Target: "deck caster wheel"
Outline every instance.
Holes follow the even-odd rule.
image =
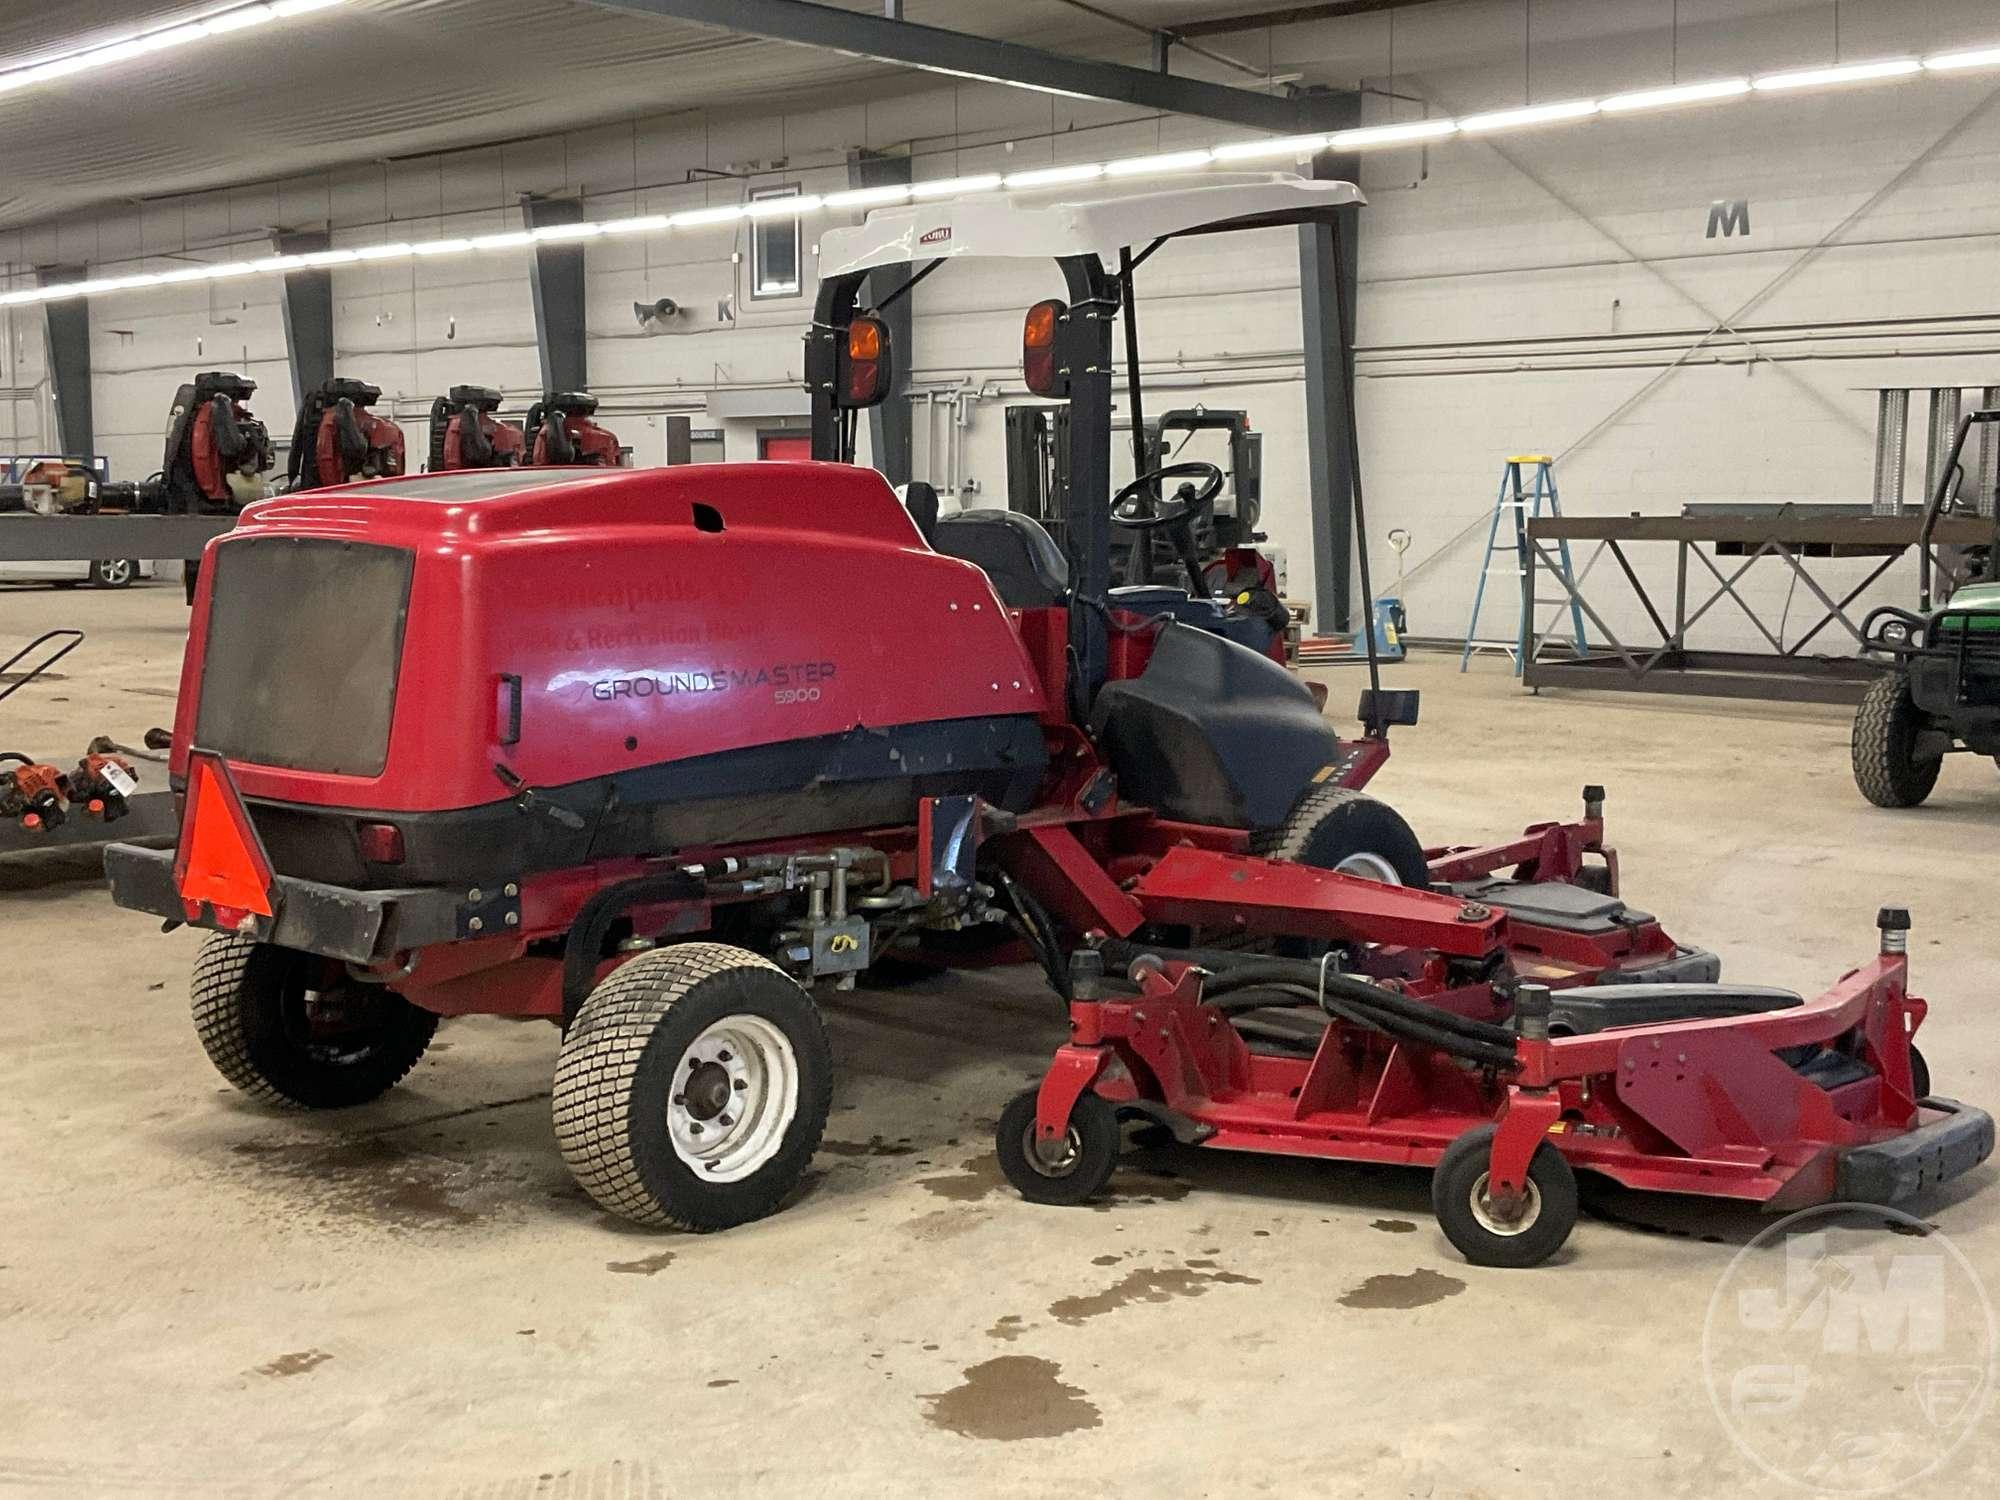
[[[215,1068],[238,1090],[264,1103],[306,1109],[330,1109],[362,1105],[387,1092],[417,1064],[434,1036],[439,1018],[384,988],[348,980],[338,964],[235,934],[213,934],[203,943],[191,976],[192,1015],[198,1038]]]
[[[1422,844],[1403,817],[1386,804],[1358,790],[1339,787],[1311,788],[1294,807],[1281,827],[1253,835],[1253,850],[1271,859],[1310,866],[1387,884],[1425,888],[1430,880]]]
[[[1543,1262],[1564,1244],[1576,1223],[1579,1207],[1577,1180],[1568,1163],[1550,1144],[1539,1144],[1530,1162],[1527,1190],[1519,1203],[1510,1206],[1497,1203],[1488,1192],[1490,1154],[1497,1127],[1487,1123],[1454,1139],[1437,1164],[1431,1185],[1434,1214],[1447,1238],[1472,1264],[1523,1269]]]
[[[1035,1136],[1038,1090],[1030,1089],[1015,1097],[1002,1113],[996,1131],[996,1148],[1004,1176],[1029,1201],[1062,1206],[1084,1205],[1102,1190],[1116,1168],[1120,1145],[1120,1129],[1112,1105],[1094,1093],[1084,1092],[1073,1105],[1067,1131],[1059,1142],[1040,1143]]]
[[[1912,1045],[1909,1050],[1914,1097],[1920,1102],[1930,1097],[1932,1089],[1932,1078],[1927,1060],[1919,1049]]]
[[[775,965],[746,949],[702,941],[650,951],[618,968],[584,1000],[560,1047],[551,1099],[558,1145],[575,1179],[601,1207],[636,1222],[707,1233],[774,1213],[801,1180],[819,1144],[830,1109],[832,1061],[821,1019],[808,993]]]

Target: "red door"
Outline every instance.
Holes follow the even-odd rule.
[[[759,439],[760,459],[785,461],[810,460],[812,456],[812,443],[809,435],[762,434]]]

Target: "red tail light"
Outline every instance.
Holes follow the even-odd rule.
[[[855,317],[847,330],[840,360],[839,403],[847,407],[868,407],[877,404],[888,395],[891,381],[890,341],[886,324],[878,319],[864,315]]]
[[[394,865],[402,863],[405,857],[404,839],[400,828],[391,823],[374,822],[360,824],[357,831],[359,847],[362,858],[369,863]]]
[[[1068,379],[1062,368],[1060,352],[1062,328],[1067,319],[1068,309],[1064,302],[1052,298],[1036,304],[1028,310],[1024,323],[1023,340],[1023,367],[1025,383],[1034,394],[1050,397],[1058,397],[1067,394]]]

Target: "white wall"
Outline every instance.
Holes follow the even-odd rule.
[[[2000,106],[1988,73],[1593,122],[1367,159],[1362,261],[1360,418],[1373,533],[1412,531],[1410,610],[1425,635],[1462,630],[1483,526],[1504,455],[1553,451],[1570,512],[1673,512],[1686,500],[1867,499],[1875,383],[1999,382]],[[772,118],[676,115],[538,141],[123,209],[0,237],[0,272],[63,258],[107,272],[262,252],[267,227],[332,224],[338,244],[516,228],[522,192],[582,193],[599,216],[662,212],[740,196],[744,182],[688,176],[718,169],[820,193],[846,186],[846,149],[912,147],[921,178],[1132,154],[1229,137],[1227,128],[999,88],[965,86]],[[1525,36],[1519,0],[1468,0],[1256,35],[1279,65],[1427,99],[1450,113],[1831,60],[1830,5],[1799,0],[1681,0],[1677,33],[1669,0],[1535,0]],[[710,392],[796,389],[810,298],[752,300],[741,231],[722,229],[594,242],[587,251],[591,376],[610,422],[647,462],[658,455],[658,413],[702,410]],[[1266,525],[1291,556],[1294,593],[1312,593],[1295,235],[1273,231],[1171,245],[1144,270],[1144,352],[1159,404],[1248,407],[1266,435]],[[539,390],[524,252],[335,270],[336,333],[341,371],[383,384],[417,449],[429,399],[460,380],[503,386],[517,411]],[[287,431],[291,413],[276,281],[251,280],[106,298],[92,309],[99,441],[123,477],[152,470],[171,387],[197,368],[236,367],[263,382],[259,411]],[[946,267],[916,293],[915,381],[988,391],[973,407],[961,466],[991,504],[1004,499],[1002,405],[1021,394],[1016,357],[1021,310],[1061,287],[1052,265]],[[1987,0],[1852,0],[1840,8],[1843,58],[2000,40],[2000,18]],[[24,447],[47,410],[4,393],[42,379],[17,316],[0,373],[0,427]],[[680,332],[642,333],[630,306],[667,294],[691,310]],[[1705,239],[1710,200],[1749,198],[1749,237]],[[1710,616],[1716,646],[1757,642],[1727,605]],[[1767,562],[1752,577],[1752,596],[1781,605],[1789,583]],[[1417,106],[1372,97],[1372,118],[1406,117]],[[732,457],[753,441],[756,423],[730,422]],[[1393,577],[1393,559],[1377,542],[1376,577]],[[734,297],[735,323],[716,320],[720,298]],[[1641,617],[1625,606],[1612,613],[1622,633]],[[1739,335],[1703,338],[1725,316]]]

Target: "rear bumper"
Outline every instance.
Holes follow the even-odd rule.
[[[1941,1116],[1890,1140],[1845,1150],[1839,1159],[1836,1195],[1839,1200],[1887,1205],[1901,1202],[1977,1167],[1994,1152],[1996,1123],[1988,1112],[1943,1097],[1924,1100],[1923,1109]]]
[[[279,875],[275,882],[273,918],[261,924],[256,936],[276,945],[365,965],[379,964],[398,952],[508,929],[507,913],[512,910],[518,923],[518,900],[499,891],[478,893],[480,901],[470,901],[471,892],[438,888],[358,890]],[[154,850],[121,843],[106,848],[104,866],[115,905],[185,923],[188,917],[173,880],[174,849]],[[221,931],[219,923],[194,923]]]

